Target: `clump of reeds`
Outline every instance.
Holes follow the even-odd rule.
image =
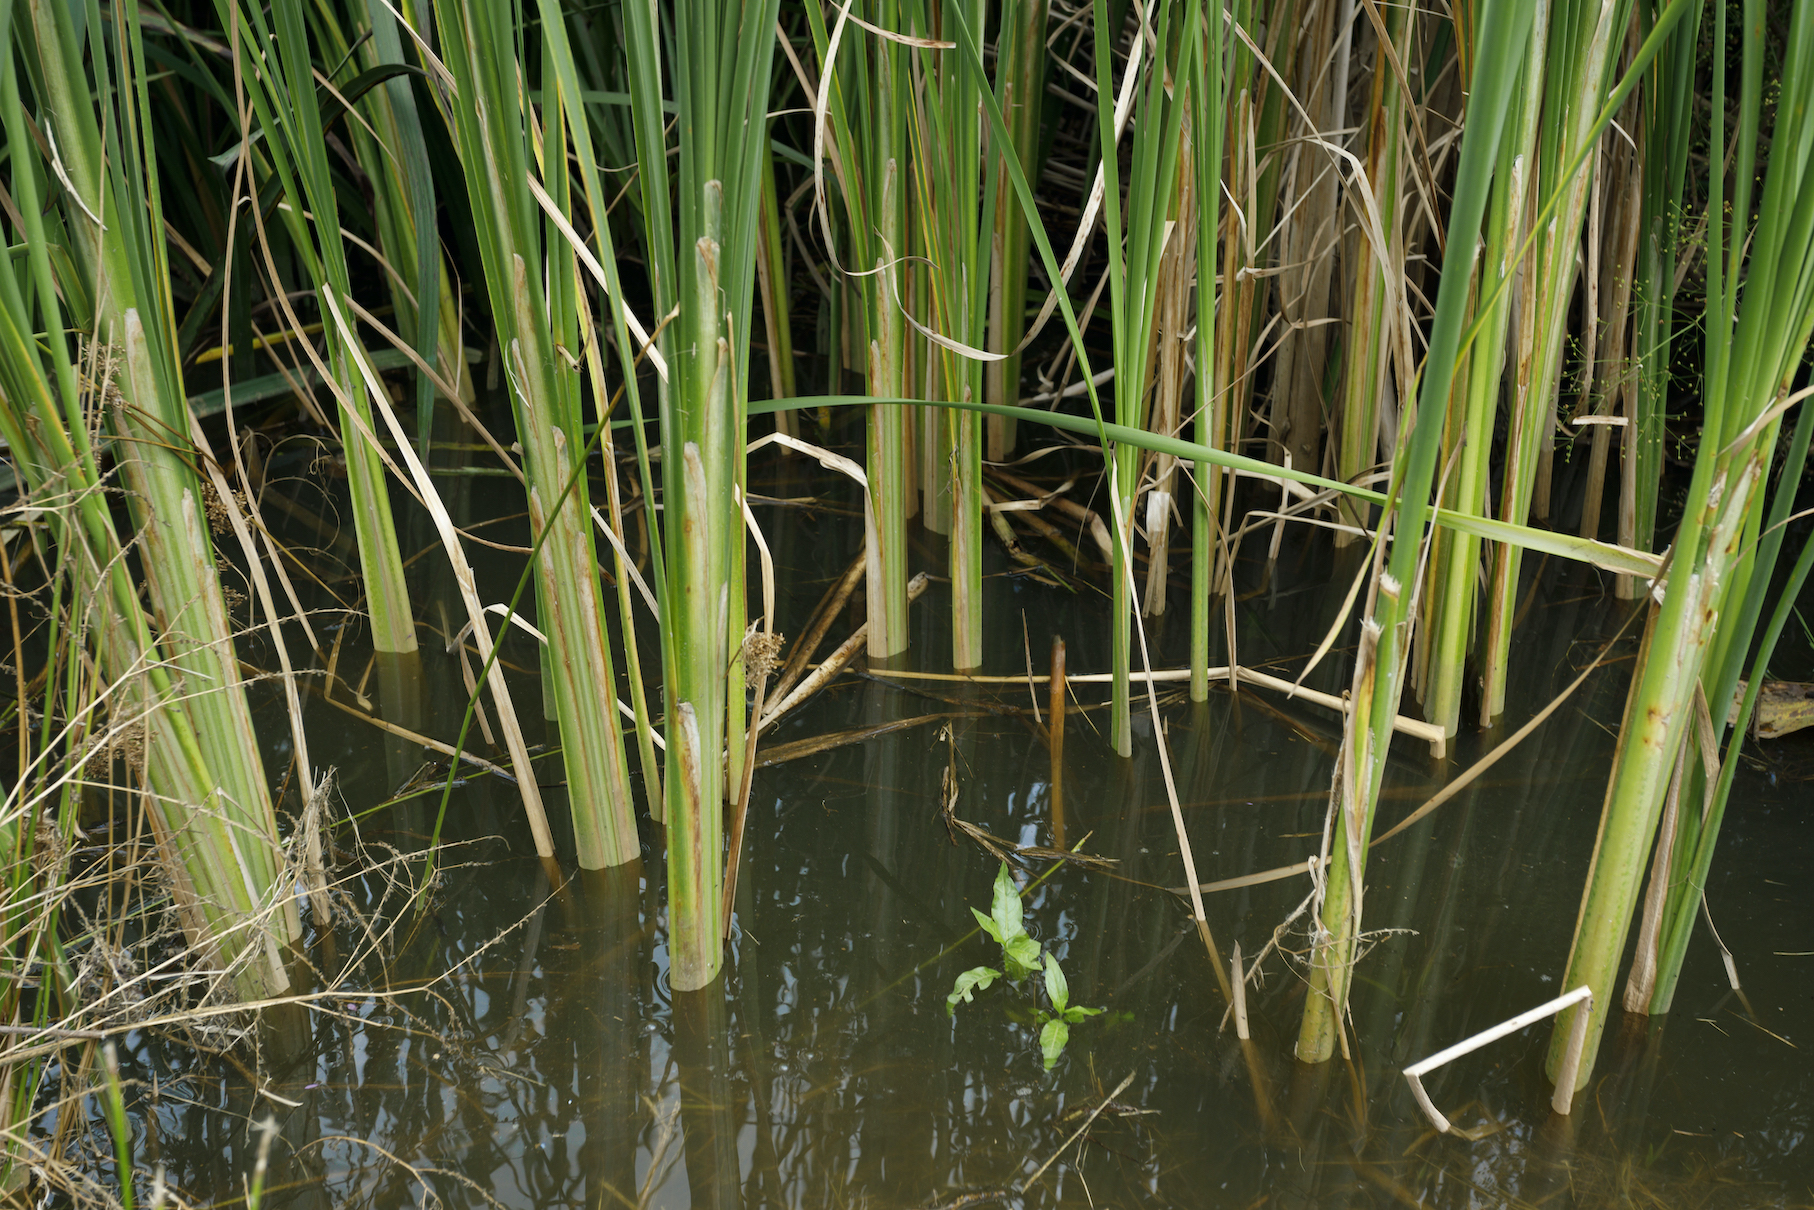
[[[185,23],[90,5],[0,9],[0,40],[29,70],[2,83],[16,272],[0,275],[0,432],[46,516],[115,718],[143,736],[149,800],[198,944],[273,956],[299,932],[202,509],[216,506],[250,570],[251,605],[278,653],[301,784],[314,785],[285,628],[268,533],[246,506],[231,386],[263,356],[295,381],[302,405],[342,441],[374,647],[407,654],[417,641],[391,514],[392,479],[428,512],[458,586],[486,688],[538,849],[553,860],[551,830],[492,630],[497,611],[539,636],[582,866],[626,863],[641,851],[623,722],[632,715],[651,822],[666,828],[675,986],[709,985],[722,962],[725,800],[740,793],[764,720],[747,718],[745,637],[776,625],[745,584],[749,546],[767,554],[746,499],[753,352],[767,356],[771,391],[790,394],[809,302],[822,396],[770,401],[776,411],[859,409],[865,465],[790,435],[788,441],[863,485],[868,655],[895,660],[906,645],[913,516],[945,539],[953,650],[915,656],[966,671],[983,667],[985,533],[1032,566],[1022,538],[1081,571],[1083,528],[1107,559],[1112,747],[1129,754],[1139,618],[1173,599],[1173,519],[1189,517],[1191,695],[1208,694],[1216,599],[1253,528],[1322,525],[1360,549],[1336,630],[1357,632],[1345,739],[1335,764],[1301,1057],[1332,1054],[1361,935],[1365,863],[1385,760],[1409,687],[1441,744],[1468,720],[1500,719],[1527,550],[1598,566],[1651,611],[1571,970],[1603,1014],[1636,898],[1637,864],[1666,819],[1632,1007],[1664,1010],[1693,912],[1711,854],[1734,753],[1729,705],[1759,619],[1808,443],[1802,412],[1777,491],[1765,491],[1814,315],[1808,0],[1745,0],[1741,49],[1729,52],[1725,0],[1563,5],[1481,0],[1450,12],[1319,0],[990,5],[871,0],[803,9],[685,0],[598,13],[577,5],[219,3]],[[451,407],[522,485],[531,524],[530,566],[506,603],[487,600],[425,460],[434,413]],[[1656,550],[1665,409],[1699,325],[1698,435],[1683,519],[1666,556]],[[1040,424],[1092,442],[1099,490],[1034,494],[1012,466]],[[462,347],[473,330],[487,343],[515,448],[479,424]],[[207,337],[230,408],[218,456],[186,403]],[[1558,457],[1588,465],[1578,533],[1561,533]],[[400,354],[414,376],[414,415],[396,405],[378,367]],[[1285,494],[1280,507],[1238,517],[1237,476]],[[275,958],[237,965],[247,996],[282,985]],[[147,72],[148,45],[188,63],[188,76]],[[599,509],[586,467],[598,450],[609,468]],[[1239,679],[1234,611],[1225,611],[1229,681]],[[132,526],[105,506],[112,463]],[[1608,490],[1617,497],[1615,542],[1599,540]],[[146,600],[126,572],[128,549],[146,570]],[[617,609],[599,586],[605,546]],[[652,617],[659,655],[636,649]],[[1766,55],[1782,77],[1765,105]]]

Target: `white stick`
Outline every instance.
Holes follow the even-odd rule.
[[[1574,1033],[1557,1086],[1555,1105],[1559,1113],[1567,1114],[1580,1054],[1579,1041],[1584,1041],[1586,1021],[1592,1009],[1592,992],[1590,986],[1583,985],[1550,1001],[1507,1020],[1404,1069],[1404,1074],[1417,1101],[1439,1132],[1448,1133],[1452,1128],[1450,1121],[1436,1109],[1421,1084],[1421,1077],[1432,1070],[1576,1004],[1583,1004],[1583,1009],[1577,1016]]]
[[[1244,976],[1240,944],[1237,940],[1233,946],[1231,962],[1233,995],[1233,1007],[1237,1037],[1244,1042],[1250,1038],[1244,991]]]

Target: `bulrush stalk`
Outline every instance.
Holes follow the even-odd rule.
[[[1577,1087],[1586,1085],[1637,896],[1644,858],[1654,841],[1668,786],[1678,760],[1710,762],[1729,709],[1737,663],[1749,648],[1762,597],[1750,594],[1752,575],[1770,576],[1776,551],[1755,555],[1762,503],[1759,489],[1776,446],[1788,386],[1803,360],[1814,319],[1814,176],[1808,152],[1814,127],[1814,3],[1798,0],[1791,17],[1764,188],[1751,226],[1766,42],[1762,0],[1748,0],[1744,7],[1742,75],[1730,200],[1722,172],[1711,176],[1704,323],[1705,357],[1702,432],[1682,520],[1634,674],[1568,968],[1570,986],[1588,983],[1596,999]],[[1724,804],[1694,794],[1682,800],[1671,845],[1672,884],[1658,929],[1649,928],[1638,963],[1661,967],[1648,1004],[1641,992],[1629,999],[1648,1012],[1667,1009]],[[1697,740],[1696,702],[1723,684],[1726,699],[1710,709],[1710,743]],[[1710,146],[1726,148],[1725,107],[1713,106]],[[1725,55],[1714,55],[1712,96],[1725,97]],[[1716,4],[1714,46],[1726,46],[1726,4]],[[1560,1032],[1552,1038],[1549,1069],[1558,1073],[1563,1045]],[[1683,778],[1684,787],[1720,775],[1709,769]],[[1797,457],[1805,460],[1807,432],[1797,433]],[[1785,472],[1792,484],[1801,469],[1792,463]]]
[[[1511,312],[1510,284],[1527,229],[1531,199],[1530,165],[1537,139],[1542,100],[1541,83],[1550,12],[1547,0],[1539,0],[1518,81],[1511,127],[1502,141],[1475,276],[1471,321],[1477,335],[1457,371],[1456,386],[1448,400],[1441,463],[1448,471],[1442,501],[1445,507],[1471,515],[1484,515],[1490,483],[1493,432],[1504,374]],[[1445,529],[1433,535],[1427,582],[1426,622],[1419,636],[1416,679],[1426,718],[1453,737],[1459,727],[1465,673],[1475,629],[1479,593],[1481,541],[1472,535]]]
[[[379,249],[389,266],[385,279],[401,333],[463,403],[472,403],[474,392],[461,341],[459,300],[441,253],[436,220],[437,201],[420,110],[406,75],[398,75],[365,93],[359,121],[347,122],[343,128],[371,185],[373,220],[379,235]],[[349,32],[343,32],[330,4],[319,0],[309,10],[322,54],[331,62],[347,62],[356,43],[364,70],[401,67],[405,62],[402,30],[389,5],[348,5]],[[430,374],[417,374],[417,447],[426,457],[438,390]]]
[[[909,94],[913,99],[908,126],[915,171],[910,215],[919,249],[926,260],[923,301],[916,297],[920,333],[928,339],[929,364],[923,386],[928,398],[970,404],[983,403],[991,273],[986,230],[995,213],[998,174],[987,171],[978,111],[986,80],[960,64],[948,40],[952,24],[960,19],[979,31],[985,20],[985,6],[972,0],[939,6],[908,0],[899,6],[904,32],[918,38],[910,59]],[[923,483],[927,493],[926,522],[929,528],[947,527],[952,601],[952,662],[957,670],[977,670],[983,663],[982,486],[983,423],[978,413],[966,410],[948,414],[928,413]]]
[[[828,31],[818,6],[808,6],[807,14],[819,55],[821,79],[817,109],[825,114],[825,158],[820,162],[819,205],[841,202],[845,246],[838,254],[856,289],[867,391],[873,396],[896,397],[906,394],[909,368],[908,327],[901,303],[908,234],[908,49],[897,41],[879,36],[848,20],[852,13],[839,11],[837,24]],[[866,464],[876,521],[867,555],[868,655],[878,658],[894,657],[907,649],[907,503],[910,493],[908,414],[892,405],[871,405],[867,417]],[[887,0],[855,14],[878,29],[897,29],[901,16],[897,3]],[[853,102],[859,106],[859,119],[852,123],[848,109]]]
[[[547,659],[580,864],[593,870],[630,861],[639,854],[621,723],[615,704],[616,675],[606,631],[587,483],[577,463],[585,442],[576,352],[584,349],[578,330],[576,258],[553,223],[545,218],[530,187],[532,162],[539,149],[541,189],[559,213],[571,206],[564,107],[544,105],[540,146],[534,141],[533,116],[520,103],[520,70],[510,13],[502,7],[444,0],[435,6],[444,67],[455,86],[454,128],[479,238],[486,289],[521,447],[532,533],[542,541],[535,569],[540,624],[548,639]]]
[[[1636,383],[1623,437],[1618,522],[1619,544],[1646,551],[1654,548],[1674,331],[1678,249],[1683,223],[1682,202],[1686,184],[1702,1],[1695,0],[1690,15],[1680,23],[1649,69],[1640,98],[1642,113],[1642,213],[1635,296],[1633,351]],[[1646,590],[1634,577],[1620,577],[1616,584],[1620,596],[1633,598]],[[1645,0],[1646,16],[1661,6],[1661,0]]]
[[[288,986],[280,950],[301,934],[296,902],[284,891],[283,858],[208,531],[174,344],[156,160],[152,148],[140,31],[136,18],[122,17],[110,38],[85,57],[66,5],[0,9],[0,47],[36,59],[32,77],[43,89],[31,126],[25,120],[16,72],[0,73],[0,127],[8,133],[11,194],[18,203],[26,273],[0,273],[0,427],[72,573],[81,639],[91,642],[112,692],[108,713],[113,728],[144,735],[143,800],[169,874],[178,917],[204,962],[228,973],[234,990],[248,999],[281,992]],[[125,559],[99,468],[109,436],[138,535],[150,616]],[[63,333],[91,323],[96,333],[79,372]],[[26,133],[35,127],[56,150],[53,164]],[[77,297],[93,303],[92,316],[69,313]]]
[[[995,206],[991,238],[990,347],[1005,355],[986,368],[986,400],[992,403],[1018,403],[1022,360],[1018,348],[1024,335],[1030,246],[1027,223],[1006,180],[1004,159],[996,156]],[[996,96],[1009,131],[1012,150],[1030,184],[1037,190],[1039,175],[1039,140],[1045,95],[1047,2],[1043,0],[1008,0],[1001,7],[997,41]],[[992,415],[987,424],[987,454],[991,461],[1006,460],[1016,441],[1015,421]]]
[[[544,97],[557,96],[570,136],[580,191],[591,219],[590,242],[593,253],[586,267],[602,287],[622,370],[621,385],[645,500],[654,496],[638,371],[652,360],[660,378],[666,379],[666,362],[650,343],[650,334],[625,305],[610,225],[599,218],[610,210],[603,178],[594,149],[594,129],[557,0],[538,0],[543,22],[547,70],[554,82]],[[599,440],[606,472],[608,517],[593,516],[612,545],[621,632],[646,798],[652,821],[666,820],[662,767],[656,755],[656,737],[637,642],[636,604],[631,587],[636,571],[626,554],[620,483],[610,421],[609,393],[603,362],[603,343],[584,289],[575,289],[573,298],[578,326],[584,342],[587,371],[601,426]],[[638,583],[659,628],[663,614],[662,603],[654,592],[665,588],[665,564],[660,542],[650,550],[655,588]],[[562,220],[561,235],[574,241],[575,255],[585,252],[572,225]],[[781,381],[791,389],[791,363]],[[616,707],[612,696],[605,696],[606,708]]]
[[[1401,690],[1402,652],[1414,614],[1412,601],[1436,469],[1445,406],[1454,383],[1471,286],[1468,269],[1476,255],[1501,138],[1533,13],[1519,0],[1486,0],[1477,12],[1477,51],[1492,47],[1492,53],[1474,53],[1468,114],[1454,188],[1443,274],[1414,417],[1407,418],[1404,452],[1388,495],[1398,502],[1382,522],[1382,535],[1393,530],[1389,563],[1378,564],[1361,638],[1351,696],[1355,709],[1344,736],[1331,793],[1327,879],[1315,929],[1310,986],[1296,1050],[1299,1060],[1319,1063],[1333,1056],[1346,1011],[1360,931],[1365,856]]]
[[[1154,367],[1150,412],[1145,427],[1156,434],[1175,435],[1181,432],[1185,359],[1189,340],[1188,301],[1196,273],[1196,227],[1198,219],[1188,121],[1180,125],[1180,169],[1174,174],[1175,200],[1171,203],[1172,227],[1159,263],[1150,359]],[[1141,605],[1144,614],[1156,616],[1164,612],[1169,582],[1170,538],[1174,495],[1180,478],[1175,457],[1159,453],[1146,459],[1141,478],[1146,485],[1144,516],[1149,558]]]
[[[1580,410],[1612,420],[1616,408],[1628,422],[1636,385],[1628,355],[1633,278],[1642,214],[1639,156],[1621,135],[1601,135],[1595,198],[1588,222],[1590,304],[1586,309],[1593,322],[1584,336],[1583,382],[1591,388],[1591,402]],[[1591,433],[1588,478],[1578,533],[1595,538],[1601,532],[1614,430],[1609,422],[1587,426]],[[1626,106],[1619,121],[1625,130],[1639,127],[1641,116],[1636,96]],[[1628,32],[1628,42],[1635,41],[1635,24]]]
[[[762,159],[762,200],[759,214],[761,247],[757,259],[758,291],[762,308],[772,397],[779,400],[796,395],[789,301],[788,261],[783,252],[779,206],[776,190],[773,155],[764,155]],[[776,413],[778,430],[789,436],[799,436],[793,411]]]
[[[1334,402],[1326,397],[1326,368],[1330,336],[1331,282],[1343,225],[1337,212],[1342,203],[1338,162],[1328,148],[1345,144],[1348,48],[1353,27],[1352,16],[1344,30],[1335,30],[1338,4],[1324,2],[1306,7],[1292,90],[1297,102],[1290,110],[1292,131],[1305,137],[1279,148],[1277,159],[1285,167],[1281,179],[1288,217],[1278,235],[1278,317],[1280,322],[1271,405],[1271,426],[1281,463],[1321,470],[1326,415]]]
[[[1171,226],[1167,214],[1176,197],[1183,123],[1199,40],[1193,36],[1201,19],[1198,0],[1188,0],[1180,15],[1169,1],[1157,5],[1149,53],[1130,55],[1125,71],[1134,74],[1135,104],[1131,154],[1124,208],[1114,107],[1104,104],[1097,111],[1099,146],[1104,177],[1104,219],[1109,237],[1108,280],[1114,354],[1116,423],[1140,429],[1145,416],[1160,268]],[[1112,599],[1111,668],[1114,674],[1110,727],[1111,744],[1119,755],[1132,754],[1129,679],[1131,647],[1132,590],[1126,575],[1115,575]],[[1140,450],[1126,442],[1104,452],[1109,463],[1109,489],[1116,494],[1113,531],[1116,567],[1126,566],[1132,542]],[[1098,97],[1118,96],[1107,0],[1098,0],[1095,9],[1095,58]],[[1147,31],[1143,30],[1134,46],[1145,46]]]
[[[1221,200],[1226,119],[1227,42],[1222,14],[1211,12],[1199,30],[1188,30],[1187,37],[1205,37],[1204,51],[1195,58],[1198,75],[1191,88],[1191,168],[1196,176],[1197,220],[1197,268],[1194,403],[1194,433],[1197,444],[1207,446],[1226,441],[1225,425],[1218,427],[1220,393],[1216,379],[1217,241],[1223,225]],[[1207,700],[1212,596],[1221,469],[1204,461],[1192,462],[1191,700]]]
[[[1538,191],[1548,201],[1560,192],[1561,202],[1547,222],[1532,227],[1535,242],[1524,266],[1505,471],[1498,516],[1515,524],[1525,524],[1538,497],[1539,468],[1551,443],[1564,344],[1579,260],[1580,236],[1593,174],[1572,169],[1598,140],[1602,105],[1611,85],[1630,15],[1631,0],[1605,0],[1597,4],[1561,4],[1549,20],[1542,76],[1543,114],[1538,134],[1536,169]],[[1488,725],[1504,712],[1511,630],[1516,608],[1522,552],[1513,545],[1495,550],[1482,653],[1482,719]],[[1547,514],[1547,488],[1543,489],[1541,513]]]
[[[1688,796],[1681,814],[1689,816],[1665,845],[1658,845],[1650,894],[1658,900],[1654,927],[1641,934],[1626,993],[1626,1010],[1652,1014],[1669,1012],[1690,937],[1702,908],[1703,894],[1739,759],[1776,644],[1814,564],[1814,542],[1803,541],[1803,548],[1781,593],[1750,670],[1741,706],[1732,720],[1728,740],[1717,775],[1706,767],[1707,752],[1696,749],[1703,762],[1698,776],[1715,780],[1705,797]],[[1777,494],[1777,507],[1772,508],[1771,524],[1779,526],[1796,493],[1814,425],[1814,411],[1803,405]],[[1667,881],[1661,889],[1655,880],[1659,874]],[[1670,852],[1674,861],[1659,860]]]
[[[740,768],[744,709],[741,663],[744,525],[733,494],[743,483],[747,381],[765,140],[778,1],[684,0],[667,12],[673,26],[664,32],[656,5],[637,2],[623,8],[624,52],[639,167],[643,245],[657,315],[673,317],[656,342],[669,372],[661,394],[664,686],[672,734],[690,714],[692,735],[674,735],[666,756],[670,977],[676,990],[696,990],[713,982],[722,964],[720,913],[725,763]],[[676,173],[670,177],[663,92],[665,58],[679,144]]]
[[[330,159],[333,154],[324,131],[303,0],[280,0],[268,7],[231,0],[214,0],[222,26],[231,29],[245,116],[238,153],[248,160],[255,190],[274,177],[287,203],[278,212],[309,289],[329,288],[342,300],[353,296]],[[356,363],[364,353],[328,324],[324,325],[325,357],[303,341],[302,347],[339,402],[342,443],[374,646],[381,652],[406,653],[416,651],[414,624],[392,517],[386,471],[378,450],[359,435],[373,427]],[[273,281],[280,280],[271,236],[256,205],[249,207],[266,270]],[[276,295],[280,311],[291,330],[302,332],[305,322],[281,288]]]
[[[1401,206],[1404,179],[1407,111],[1414,111],[1403,67],[1410,59],[1416,27],[1413,9],[1405,5],[1379,6],[1385,27],[1377,32],[1371,85],[1362,128],[1366,133],[1363,170],[1385,238],[1385,261],[1375,251],[1374,242],[1358,229],[1350,238],[1349,300],[1343,337],[1344,361],[1335,454],[1336,477],[1353,483],[1380,460],[1381,409],[1388,404],[1394,351],[1401,351],[1399,381],[1409,382],[1399,333],[1408,333],[1409,317],[1402,288],[1404,251]],[[1344,501],[1340,514],[1347,526],[1362,527],[1367,513]],[[1345,546],[1361,536],[1342,529],[1334,541]]]

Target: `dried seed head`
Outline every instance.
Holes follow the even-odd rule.
[[[764,678],[771,676],[779,665],[779,656],[784,643],[784,635],[762,632],[752,632],[745,640],[742,651],[747,686],[753,688]]]

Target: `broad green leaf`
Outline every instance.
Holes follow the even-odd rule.
[[[1106,1009],[1081,1006],[1070,1006],[1062,1010],[1062,1018],[1069,1023],[1077,1023],[1089,1017],[1102,1014]]]
[[[1063,1019],[1055,1018],[1048,1021],[1041,1031],[1040,1040],[1045,1069],[1050,1070],[1064,1050],[1068,1042],[1069,1026]]]
[[[1039,967],[1041,949],[1037,941],[1022,933],[1003,945],[1003,951],[1010,977],[1017,982]]]
[[[948,1015],[954,1015],[957,1002],[972,1003],[974,991],[987,989],[1002,973],[986,966],[978,966],[960,974],[954,984],[953,991],[947,996]]]
[[[1045,985],[1048,998],[1055,1014],[1066,1015],[1069,994],[1067,981],[1054,955],[1048,952],[1044,956]]]
[[[1024,935],[1022,906],[1018,890],[1005,861],[1000,867],[994,886],[991,914],[996,927],[992,934],[1005,948]]]
[[[977,909],[971,908],[973,915],[977,920],[981,928],[993,939],[1000,943],[1002,942],[1002,936],[994,920]]]

